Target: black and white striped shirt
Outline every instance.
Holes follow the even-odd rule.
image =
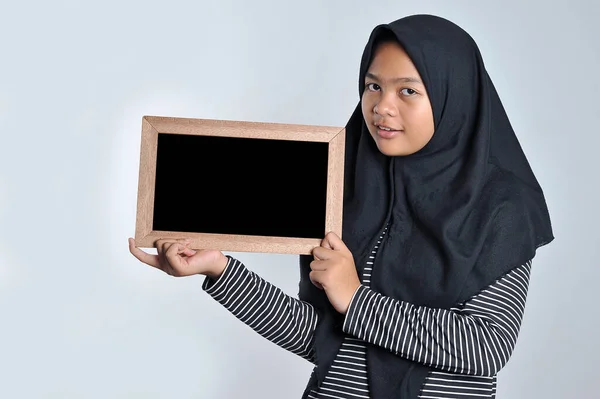
[[[419,397],[425,399],[494,398],[496,393],[496,374],[506,364],[515,345],[523,314],[531,269],[531,261],[513,270],[469,300],[450,309],[435,309],[416,306],[384,296],[370,289],[370,276],[381,237],[372,253],[361,277],[361,285],[353,296],[342,327],[346,337],[333,364],[319,388],[308,395],[312,399],[353,399],[370,398],[367,374],[365,342],[383,347],[400,356],[433,368],[423,384]],[[219,279],[214,281],[207,277],[202,288],[239,319],[268,340],[314,363],[313,338],[318,316],[312,305],[289,296],[248,269],[236,259],[229,257],[228,265]]]

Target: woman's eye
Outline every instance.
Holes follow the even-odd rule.
[[[411,96],[417,93],[416,92],[416,91],[412,89],[408,88],[406,88],[401,90],[401,93],[406,96]]]
[[[374,83],[368,83],[366,86],[367,89],[371,91],[376,91],[380,90],[380,86]]]

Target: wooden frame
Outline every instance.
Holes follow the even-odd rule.
[[[330,230],[342,238],[343,184],[345,129],[337,127],[250,122],[153,116],[143,116],[142,122],[135,241],[137,247],[152,248],[158,238],[188,238],[192,240],[191,247],[197,249],[215,249],[225,251],[294,254],[310,254],[313,248],[320,245],[321,239],[250,235],[222,234],[153,230],[154,204],[158,138],[161,133],[169,134],[210,136],[297,141],[307,141],[328,143],[326,212],[324,236]]]

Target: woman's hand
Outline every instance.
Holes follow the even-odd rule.
[[[146,264],[155,267],[172,276],[180,277],[198,274],[206,275],[214,279],[218,278],[226,267],[228,259],[223,253],[217,250],[194,250],[189,247],[190,239],[160,239],[156,241],[154,245],[157,249],[158,253],[157,255],[148,254],[135,246],[135,242],[133,238],[129,238],[129,250],[137,259]]]
[[[312,282],[318,287],[324,290],[330,302],[337,311],[343,314],[346,313],[354,294],[360,285],[360,281],[357,272],[352,253],[335,233],[329,232],[322,241],[321,246],[313,249],[312,253],[315,259],[310,265],[312,270],[309,275]]]

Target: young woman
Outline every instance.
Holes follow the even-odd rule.
[[[359,82],[360,100],[346,127],[346,143],[343,241],[333,233],[327,234],[312,256],[300,256],[299,299],[292,298],[246,268],[241,262],[218,251],[190,249],[186,240],[158,240],[158,255],[149,255],[130,244],[131,253],[142,261],[175,276],[206,274],[203,288],[241,320],[268,339],[316,364],[303,398],[494,398],[497,372],[507,363],[517,340],[525,304],[532,260],[537,248],[554,240],[544,195],[517,140],[475,42],[464,30],[446,19],[429,15],[413,15],[373,29],[361,59]]]

